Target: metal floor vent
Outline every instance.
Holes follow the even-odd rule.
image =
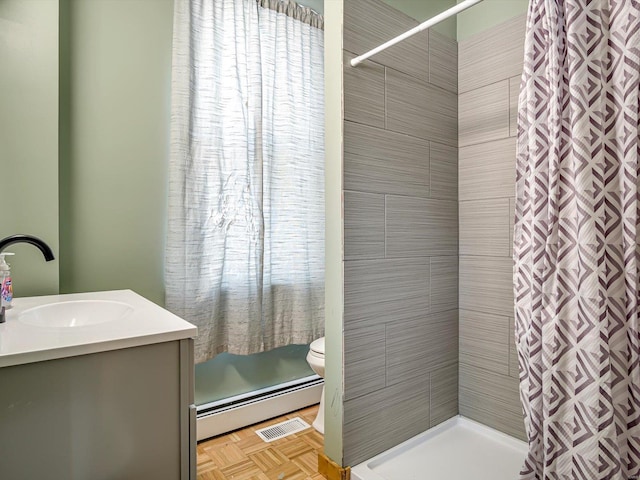
[[[311,426],[298,417],[294,418],[256,431],[254,432],[266,442],[271,442],[280,439],[297,432],[310,428]]]

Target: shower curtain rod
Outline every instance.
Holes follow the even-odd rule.
[[[466,0],[453,7],[437,15],[404,33],[388,41],[364,54],[354,58],[351,61],[351,66],[355,67],[372,56],[420,32],[427,29],[436,24],[469,8],[484,0]]]

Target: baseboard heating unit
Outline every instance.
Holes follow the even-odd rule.
[[[314,375],[302,379],[282,384],[265,389],[198,406],[197,411],[197,441],[203,440],[279,416],[319,403],[324,381],[321,377]]]

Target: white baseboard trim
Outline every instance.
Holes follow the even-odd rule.
[[[206,414],[198,415],[196,432],[198,441],[226,433],[241,428],[275,417],[280,416],[305,407],[319,403],[322,390],[323,382],[315,385],[304,386],[291,391],[272,395],[250,402],[230,407],[224,410]]]

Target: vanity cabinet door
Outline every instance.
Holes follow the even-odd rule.
[[[0,479],[31,480],[38,478],[69,480],[138,480],[142,479],[165,480],[184,479],[184,457],[182,452],[189,439],[185,434],[183,418],[189,407],[184,402],[185,397],[181,371],[185,369],[185,355],[181,355],[180,340],[157,344],[16,366],[0,368]]]

